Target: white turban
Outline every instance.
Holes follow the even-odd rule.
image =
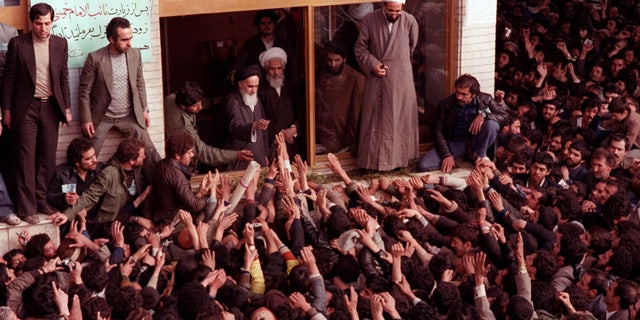
[[[406,0],[383,0],[383,2],[388,3],[396,3],[405,4]]]
[[[357,21],[361,21],[366,15],[374,10],[373,4],[371,3],[362,3],[360,4],[353,4],[349,6],[347,12],[350,17]]]
[[[282,49],[278,47],[273,47],[269,49],[260,54],[259,59],[261,66],[266,69],[266,66],[268,66],[268,62],[272,59],[277,58],[279,58],[284,66],[287,62],[287,56],[286,52]]]

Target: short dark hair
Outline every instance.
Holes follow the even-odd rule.
[[[614,166],[616,161],[615,156],[610,152],[606,149],[601,147],[600,148],[596,148],[592,153],[591,161],[592,161],[596,159],[604,159],[606,164],[610,167]]]
[[[127,138],[120,142],[114,155],[115,159],[121,163],[124,163],[138,158],[140,149],[144,149],[146,147],[142,141],[132,138]]]
[[[176,103],[183,106],[187,107],[195,104],[203,99],[203,91],[197,83],[190,81],[186,81],[183,85],[176,93]]]
[[[166,143],[166,153],[168,157],[172,157],[176,155],[183,155],[187,153],[190,149],[194,147],[195,143],[193,138],[187,131],[183,130],[174,130],[169,136]]]
[[[109,318],[111,315],[111,309],[105,298],[99,297],[92,297],[86,301],[81,304],[82,309],[83,313],[83,319],[92,320],[97,319],[97,312],[100,312],[101,317]]]
[[[602,102],[596,97],[591,96],[587,98],[582,102],[581,107],[581,111],[584,112],[589,109],[597,108],[599,109],[602,104]]]
[[[570,144],[569,149],[573,149],[579,152],[581,155],[582,160],[586,161],[590,158],[591,154],[591,151],[588,144],[583,140],[576,140]]]
[[[623,279],[619,279],[616,287],[614,290],[614,295],[620,297],[620,301],[619,301],[621,309],[627,309],[636,302],[638,294],[637,293],[636,285],[630,280]]]
[[[93,148],[93,142],[85,137],[80,137],[72,140],[68,147],[66,152],[67,162],[69,165],[73,165],[78,162],[80,162],[83,158],[82,153],[83,153]]]
[[[629,105],[623,97],[619,97],[612,99],[612,100],[609,104],[608,108],[610,113],[614,113],[621,114],[625,112],[629,113],[631,111]]]
[[[588,250],[582,241],[577,237],[566,235],[561,238],[560,243],[560,249],[559,256],[564,257],[564,265],[572,265],[580,263],[583,259]]]
[[[469,88],[470,93],[473,94],[478,94],[480,91],[480,85],[477,79],[473,76],[469,74],[464,74],[454,81],[454,87],[459,88]]]
[[[605,274],[600,270],[595,268],[591,268],[586,270],[584,274],[587,274],[591,276],[591,280],[588,284],[588,288],[592,290],[596,290],[597,293],[602,295],[606,294],[607,278]]]
[[[260,10],[255,14],[253,22],[257,27],[260,23],[260,20],[262,20],[262,18],[268,18],[274,22],[272,23],[276,23],[278,21],[278,17],[275,11],[273,10]]]
[[[450,235],[452,238],[456,237],[462,241],[463,243],[469,241],[472,247],[477,246],[479,239],[479,230],[475,227],[468,223],[460,224],[453,229]]]
[[[131,27],[131,25],[128,19],[121,17],[114,17],[108,24],[106,28],[106,33],[107,39],[112,39],[117,40],[117,29],[120,28],[126,29]]]
[[[307,266],[302,265],[298,265],[291,269],[288,277],[289,285],[292,292],[297,292],[304,293],[308,292],[311,287],[310,271]]]
[[[38,233],[40,234],[33,235],[30,239],[25,246],[24,255],[28,258],[32,258],[36,256],[44,256],[44,247],[51,239],[48,234],[44,233]]]
[[[39,16],[45,16],[49,13],[51,15],[51,19],[52,21],[55,15],[54,10],[49,4],[45,3],[37,3],[30,8],[29,13],[29,18],[31,22],[35,21]]]
[[[546,166],[547,170],[551,170],[552,169],[554,164],[554,160],[552,156],[549,154],[545,152],[539,152],[533,155],[532,164],[533,164],[537,163]]]
[[[610,135],[609,143],[609,147],[612,141],[621,141],[625,143],[625,150],[627,151],[629,150],[631,145],[630,144],[629,140],[626,136],[621,133],[618,132],[616,133]]]
[[[511,297],[507,305],[506,312],[510,319],[517,320],[530,320],[534,312],[532,304],[524,298],[516,295]]]

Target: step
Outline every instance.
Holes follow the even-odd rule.
[[[3,254],[14,248],[20,248],[20,245],[18,241],[18,234],[25,230],[31,235],[42,233],[47,233],[56,245],[59,245],[60,239],[59,227],[55,225],[50,221],[46,219],[47,215],[39,214],[40,223],[35,225],[22,221],[19,225],[12,226],[5,223],[0,223],[0,254]]]

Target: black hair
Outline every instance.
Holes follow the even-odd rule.
[[[546,281],[537,280],[531,282],[531,296],[533,307],[537,310],[544,310],[552,314],[555,313],[555,305],[557,294],[556,290],[550,283]]]
[[[66,151],[66,157],[68,165],[74,165],[79,162],[83,159],[82,153],[86,152],[94,147],[92,141],[84,137],[79,137],[72,140],[68,147]]]
[[[112,306],[112,314],[113,318],[119,319],[123,319],[127,317],[131,312],[142,306],[143,302],[142,297],[139,291],[135,289],[135,287],[131,285],[127,286],[116,288],[110,295],[107,295],[107,300],[110,306]]]
[[[183,84],[183,86],[176,92],[176,96],[175,100],[177,104],[187,107],[193,105],[197,103],[203,99],[203,91],[197,83],[192,81],[188,81]]]
[[[570,145],[569,148],[578,151],[581,155],[582,160],[586,161],[590,158],[591,154],[591,150],[588,144],[583,140],[575,140],[577,141],[573,141]]]
[[[473,76],[469,74],[464,74],[454,81],[454,87],[459,88],[468,88],[470,93],[473,95],[478,94],[480,91],[480,85],[477,79]]]
[[[108,282],[109,278],[104,264],[100,262],[94,261],[96,262],[91,262],[87,265],[83,267],[81,275],[82,280],[86,288],[96,293],[101,292],[106,286]]]
[[[562,218],[571,221],[578,220],[581,214],[581,209],[576,193],[571,189],[562,189],[555,193],[555,201],[554,205],[559,209]]]
[[[303,265],[298,265],[291,269],[288,277],[289,289],[293,292],[299,292],[303,294],[309,291],[311,285],[310,272],[307,266]]]
[[[351,283],[357,281],[360,275],[359,264],[358,260],[352,255],[348,254],[346,255],[341,255],[338,259],[333,266],[330,274],[336,276],[345,283]]]
[[[613,246],[611,258],[609,260],[608,264],[611,268],[610,273],[619,277],[626,278],[631,278],[634,273],[634,269],[638,267],[637,259],[638,251],[633,245],[626,242],[614,247]]]
[[[111,315],[111,309],[105,298],[99,297],[93,297],[81,303],[83,319],[88,320],[97,320],[97,314],[99,311],[102,318],[108,319]]]
[[[190,149],[194,148],[195,144],[194,138],[185,130],[176,130],[171,133],[167,139],[166,144],[166,153],[168,157],[173,157],[176,155],[181,156],[186,154]]]
[[[182,319],[195,319],[198,314],[206,311],[212,308],[212,301],[204,287],[199,282],[190,282],[181,288],[177,293],[177,310]]]
[[[532,165],[536,163],[540,164],[545,166],[547,170],[551,170],[552,169],[554,164],[554,160],[552,156],[549,154],[545,152],[537,152],[533,157],[532,161]]]
[[[450,282],[440,282],[437,287],[434,291],[432,297],[432,302],[437,307],[438,313],[444,315],[448,314],[451,309],[460,299],[460,295],[456,286]]]
[[[29,18],[31,22],[33,22],[40,16],[45,16],[49,14],[50,14],[51,20],[53,21],[55,14],[54,10],[52,6],[46,3],[37,3],[32,6],[29,11]]]
[[[120,28],[126,29],[131,27],[131,25],[128,19],[121,17],[113,17],[115,18],[111,19],[106,28],[106,35],[108,40],[110,39],[117,40],[118,35],[117,33],[117,29]]]
[[[564,265],[573,265],[581,263],[584,258],[585,254],[587,253],[587,249],[583,242],[577,237],[565,235],[560,239],[560,250],[559,255],[564,257]]]
[[[25,297],[25,310],[28,310],[29,316],[42,318],[46,318],[52,315],[58,315],[58,308],[55,302],[54,294],[52,286],[52,282],[55,282],[58,287],[62,289],[60,280],[55,272],[48,272],[37,277],[30,292],[22,295]]]
[[[614,290],[614,295],[620,297],[619,303],[621,309],[627,309],[637,301],[637,285],[630,280],[623,279],[619,279],[616,287]]]
[[[612,113],[621,114],[625,112],[630,113],[630,109],[629,105],[623,97],[617,97],[613,99],[612,99],[608,106],[609,112]]]
[[[535,259],[534,257],[533,265],[536,269],[535,278],[538,279],[551,279],[557,270],[557,261],[555,256],[550,251],[546,250],[538,250]]]
[[[44,233],[38,233],[40,234],[33,235],[30,239],[25,246],[24,253],[27,258],[32,258],[36,256],[40,256],[45,257],[44,247],[51,239],[48,234]]]
[[[594,268],[589,268],[591,269],[586,270],[584,274],[587,274],[591,276],[591,280],[588,284],[588,288],[592,290],[596,290],[597,294],[605,295],[608,281],[606,276],[604,272],[598,269]]]
[[[132,138],[127,138],[120,142],[114,155],[115,159],[121,163],[125,163],[138,158],[140,149],[144,149],[146,147],[142,141]]]
[[[612,227],[616,223],[618,219],[628,216],[630,212],[631,208],[630,202],[626,195],[622,192],[617,192],[609,197],[602,207],[602,212],[605,218]]]
[[[428,264],[429,270],[435,279],[440,279],[443,272],[449,269],[453,269],[453,265],[451,261],[447,255],[441,250],[439,253],[432,257]]]
[[[631,145],[628,138],[623,134],[619,132],[618,132],[611,134],[609,137],[609,147],[612,141],[621,141],[625,143],[625,150],[627,151],[630,149]]]
[[[472,247],[476,247],[478,243],[479,239],[479,232],[478,228],[470,224],[458,224],[452,231],[450,235],[451,238],[457,237],[459,239],[464,243],[468,241],[470,242]]]
[[[598,257],[599,255],[603,254],[612,248],[613,237],[610,231],[601,226],[596,225],[591,227],[588,231],[590,238],[588,249],[591,250],[594,257]]]
[[[512,296],[507,306],[507,310],[506,312],[510,319],[515,320],[530,320],[534,312],[533,307],[526,299],[520,296],[516,295]]]
[[[261,21],[264,17],[271,19],[274,24],[278,21],[278,17],[275,11],[273,10],[259,10],[255,15],[253,21],[254,25],[257,26],[260,24],[260,19]]]

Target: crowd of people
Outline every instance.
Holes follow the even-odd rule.
[[[19,233],[20,246],[3,254],[0,266],[0,319],[584,319],[615,320],[638,319],[640,284],[640,177],[637,52],[640,48],[640,28],[635,1],[531,1],[499,0],[495,95],[482,93],[477,79],[465,73],[454,82],[455,92],[437,107],[434,147],[417,164],[418,170],[450,172],[463,159],[474,163],[467,178],[431,173],[398,180],[383,178],[354,182],[335,155],[328,154],[328,168],[342,180],[333,187],[308,181],[308,166],[299,155],[293,156],[298,124],[294,114],[284,114],[280,122],[254,116],[274,111],[260,104],[270,100],[287,102],[293,82],[281,80],[289,61],[287,51],[274,46],[246,59],[260,62],[239,68],[232,74],[239,87],[230,99],[236,147],[229,150],[209,147],[196,136],[195,116],[202,108],[202,89],[189,82],[164,102],[171,129],[166,140],[166,157],[162,160],[148,143],[146,101],[141,100],[144,81],[136,69],[118,59],[138,60],[131,50],[128,22],[117,19],[108,33],[109,45],[88,57],[81,81],[83,136],[69,143],[66,163],[44,171],[37,154],[31,167],[22,168],[21,178],[32,184],[23,190],[16,209],[28,223],[35,212],[48,213],[63,235],[59,246],[46,234]],[[56,38],[45,34],[53,16],[52,8],[42,4],[32,6],[32,32],[11,42],[7,56],[9,76],[29,84],[33,90],[22,113],[23,100],[5,99],[7,93],[26,88],[3,84],[2,101],[4,123],[24,131],[17,139],[45,138],[36,124],[68,119],[68,87],[56,85],[57,77],[27,79],[29,62],[42,77],[41,62],[26,59],[20,46],[39,46]],[[376,58],[379,43],[368,49],[375,26],[388,29],[405,47],[397,54],[405,56],[410,53],[415,21],[392,0],[363,18],[367,31],[360,37],[353,53],[370,62],[359,66],[372,71],[365,79],[354,77],[349,82],[365,91],[369,88],[404,95],[384,79],[405,64]],[[412,129],[396,137],[393,126],[380,129],[380,153],[363,158],[364,168],[391,169],[416,156],[411,148],[392,155],[395,138],[414,145]],[[234,183],[228,175],[205,173],[196,192],[191,189],[189,167],[197,160],[214,164],[224,163],[252,174]],[[111,161],[98,164],[93,136],[116,127],[125,135]],[[104,82],[104,63],[111,63],[112,76],[141,86],[112,87]],[[256,14],[256,25],[268,36],[276,18]],[[344,63],[344,48],[331,44],[328,49],[332,59]],[[2,220],[14,225],[21,221],[1,204]],[[368,97],[361,110],[375,110],[376,104]],[[37,175],[52,175],[46,186]],[[381,119],[393,119],[378,109]],[[261,96],[260,85],[270,86]],[[378,127],[369,113],[370,126]],[[35,155],[25,149],[23,157]],[[52,114],[39,113],[47,107]]]

